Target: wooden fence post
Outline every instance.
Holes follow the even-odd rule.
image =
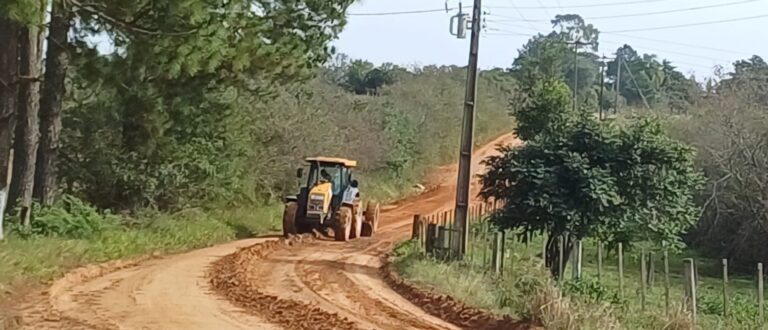
[[[494,232],[494,237],[492,247],[492,258],[491,263],[492,269],[495,274],[500,274],[501,259],[500,261],[502,255],[501,251],[502,245],[502,234],[499,232]]]
[[[722,272],[723,280],[722,284],[723,296],[723,317],[726,318],[728,317],[728,304],[729,300],[728,287],[728,259],[722,259]]]
[[[648,263],[647,282],[648,288],[649,290],[653,290],[654,285],[655,281],[655,253],[651,251],[649,252],[648,253]]]
[[[670,311],[670,285],[669,268],[669,264],[668,251],[665,249],[663,253],[664,271],[664,285],[665,305],[665,309],[668,315]]]
[[[421,215],[417,215],[419,214],[413,216],[412,235],[412,239],[419,239],[421,235],[420,231],[421,225]]]
[[[599,240],[597,243],[597,259],[598,257],[597,264],[597,275],[598,283],[601,283],[602,270],[603,266],[603,257],[602,244]]]
[[[582,253],[583,253],[581,240],[576,240],[574,244],[573,253],[573,257],[572,276],[573,280],[578,280],[581,278],[582,266]]]
[[[646,303],[646,292],[647,278],[646,253],[644,247],[641,251],[641,288],[641,310],[645,311]]]
[[[562,279],[564,275],[564,246],[564,242],[565,240],[563,235],[562,234],[558,236],[559,251],[558,270],[558,276],[557,280],[559,283]]]
[[[544,265],[548,264],[547,263],[547,245],[548,239],[546,233],[543,233],[542,236],[542,260]]]
[[[762,324],[765,323],[765,310],[763,306],[763,279],[765,276],[763,272],[763,263],[758,261],[757,266],[757,302],[758,314],[760,317],[760,325],[764,325]]]
[[[435,242],[437,238],[438,230],[438,224],[436,223],[429,223],[427,228],[426,249],[426,250],[428,254],[432,254],[434,251]]]
[[[683,259],[684,265],[685,296],[686,305],[687,309],[691,314],[692,319],[695,327],[697,315],[696,288],[696,282],[694,266],[694,260],[690,258]]]
[[[618,256],[619,286],[619,292],[620,298],[624,298],[624,272],[623,251],[623,245],[620,241],[618,244]]]
[[[500,267],[500,273],[502,276],[504,272],[505,260],[507,254],[506,253],[507,234],[506,230],[502,230],[500,234],[501,234],[501,244],[500,251],[501,255],[500,260],[500,264],[499,269]]]

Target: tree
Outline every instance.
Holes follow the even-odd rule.
[[[43,8],[38,8],[36,22],[23,27],[19,35],[19,53],[20,63],[19,74],[23,77],[19,82],[19,91],[17,113],[17,122],[15,130],[14,149],[16,156],[14,160],[14,167],[17,173],[12,178],[9,197],[9,208],[14,209],[18,200],[20,212],[19,216],[25,228],[30,228],[34,179],[39,133],[40,83],[42,72],[42,50],[43,32],[41,26],[43,22]]]
[[[148,160],[161,137],[165,119],[172,100],[157,87],[151,95],[142,86],[160,86],[183,85],[197,90],[188,90],[189,95],[203,95],[217,85],[238,85],[249,90],[266,89],[273,83],[283,83],[309,78],[315,66],[324,62],[333,50],[327,45],[340,31],[345,22],[344,13],[353,0],[323,1],[269,1],[265,0],[211,1],[164,0],[160,1],[137,1],[129,4],[105,2],[97,4],[72,1],[54,1],[48,40],[48,50],[41,104],[41,143],[38,154],[35,195],[46,205],[51,205],[58,188],[56,176],[60,141],[62,103],[66,95],[64,80],[69,67],[69,55],[88,47],[84,40],[96,34],[109,37],[116,46],[115,63],[122,63],[123,67],[116,65],[107,73],[115,76],[103,80],[129,89],[117,95],[123,99],[124,149],[128,152],[137,152],[139,159]],[[70,41],[67,36],[71,31],[75,39]]]
[[[569,105],[571,101],[570,91],[567,86],[562,81],[554,79],[538,80],[529,90],[523,90],[522,99],[515,103],[511,114],[516,118],[518,123],[515,129],[515,133],[522,139],[526,141],[532,140],[537,136],[550,130],[556,129],[560,129],[564,126],[571,124],[576,118],[577,114],[571,113]]]
[[[591,24],[587,24],[581,16],[576,14],[567,14],[565,15],[556,15],[555,19],[551,20],[551,23],[554,28],[559,28],[559,32],[558,34],[563,40],[571,42],[579,41],[590,45],[592,51],[597,51],[599,45],[598,41],[599,37],[599,31]]]
[[[67,36],[70,30],[72,22],[70,13],[63,3],[54,0],[51,11],[51,18],[47,40],[44,81],[40,98],[40,145],[37,149],[33,196],[45,206],[53,205],[58,187],[57,168],[59,145],[59,138],[61,130],[61,112],[66,91],[65,86],[65,80],[69,66],[70,49]]]
[[[4,14],[9,11],[0,11],[0,32],[0,45],[4,45],[0,51],[0,239],[3,238],[2,226],[9,189],[8,185],[12,140],[12,136],[15,125],[15,116],[18,93],[18,62],[17,51],[18,41],[16,37],[21,27],[14,19]],[[3,3],[0,9],[7,9]]]
[[[554,276],[559,276],[557,267],[560,253],[557,238],[564,238],[563,264],[567,264],[569,254],[575,241],[593,236],[609,244],[621,242],[627,245],[639,241],[649,241],[668,246],[680,246],[680,235],[694,224],[700,211],[693,201],[701,181],[700,175],[693,168],[693,150],[665,136],[659,123],[652,120],[640,120],[624,128],[599,123],[592,119],[585,119],[572,127],[541,135],[519,147],[500,147],[501,155],[489,157],[485,162],[489,169],[482,177],[482,188],[480,194],[485,199],[504,200],[504,207],[493,214],[492,221],[502,229],[517,229],[524,233],[548,233],[546,263]]]

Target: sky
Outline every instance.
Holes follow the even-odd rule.
[[[620,46],[627,43],[640,53],[650,53],[671,61],[685,74],[694,74],[699,79],[711,77],[715,66],[720,65],[730,71],[732,62],[755,55],[768,58],[768,0],[483,0],[485,27],[480,42],[480,66],[485,69],[496,67],[508,68],[517,55],[517,51],[533,34],[552,31],[550,20],[559,14],[578,14],[601,31],[599,54],[609,56]],[[357,14],[428,10],[446,8],[446,0],[362,0],[350,7],[348,24],[334,45],[340,53],[379,64],[389,62],[404,66],[436,64],[441,65],[468,65],[469,37],[460,40],[449,34],[450,17],[457,14],[457,10],[412,14],[369,16],[361,16]],[[734,20],[717,24],[704,24],[685,27],[662,28],[677,25],[708,23],[725,20]],[[448,8],[458,8],[459,1],[447,0]],[[473,0],[465,0],[461,5],[468,7],[472,5]],[[467,8],[464,12],[471,13],[471,8]],[[743,18],[761,16],[753,19]]]

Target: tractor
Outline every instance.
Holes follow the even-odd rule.
[[[324,231],[329,228],[333,230],[335,241],[345,241],[361,237],[372,237],[377,230],[379,213],[379,205],[371,202],[363,209],[359,189],[359,182],[352,177],[352,171],[357,165],[356,161],[341,158],[321,157],[311,157],[305,159],[308,166],[308,174],[304,185],[300,184],[299,195],[286,197],[283,218],[283,232],[285,237],[299,234],[310,233],[314,230]],[[300,181],[304,178],[304,168],[299,168],[296,174]]]

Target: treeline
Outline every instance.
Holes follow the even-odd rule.
[[[227,154],[239,152],[228,147],[237,134],[224,125],[234,119],[234,93],[242,89],[256,93],[271,85],[304,79],[331,54],[328,44],[344,27],[346,10],[352,0],[316,2],[301,0],[279,5],[271,1],[135,1],[130,3],[98,2],[13,0],[0,3],[0,45],[0,76],[2,93],[0,107],[0,191],[8,193],[9,206],[28,230],[30,226],[33,199],[47,207],[53,206],[63,190],[80,192],[94,204],[124,208],[150,204],[166,207],[182,202],[178,196],[161,192],[169,188],[186,191],[186,195],[202,198],[199,184],[210,183],[208,177],[230,174],[219,172],[225,166]],[[111,42],[116,50],[109,56],[99,55],[91,44],[98,40]],[[11,188],[7,187],[10,149],[15,149]],[[214,164],[200,154],[223,153]],[[111,185],[97,188],[88,185],[94,182]],[[98,157],[109,162],[95,163],[92,158]],[[93,155],[94,149],[107,155]],[[170,159],[183,161],[171,165]],[[104,180],[103,175],[115,176]]]
[[[700,201],[705,208],[696,229],[688,235],[687,241],[710,256],[730,259],[733,264],[745,271],[752,271],[756,262],[768,262],[768,251],[763,246],[768,233],[768,64],[760,57],[754,56],[749,59],[737,61],[734,65],[734,71],[721,76],[719,81],[710,83],[704,91],[705,95],[690,112],[690,116],[672,119],[671,128],[681,139],[696,147],[698,151],[697,163],[706,173],[709,183],[701,194]]]
[[[614,58],[602,59],[597,55],[600,43],[600,30],[577,15],[559,15],[552,21],[554,28],[552,32],[535,36],[524,45],[509,72],[520,85],[524,86],[551,79],[563,81],[572,90],[577,90],[577,107],[595,113],[599,107],[608,111],[623,109],[616,120],[621,126],[629,123],[624,119],[637,115],[661,116],[666,122],[666,129],[679,140],[696,148],[696,167],[704,173],[707,184],[698,194],[697,203],[702,209],[695,224],[682,236],[687,244],[713,258],[729,258],[733,266],[751,270],[756,262],[768,262],[768,251],[761,247],[768,234],[768,106],[768,65],[759,55],[735,62],[733,73],[713,69],[720,76],[702,83],[679,72],[671,62],[652,54],[641,54],[627,43],[613,52]],[[527,106],[540,109],[530,118],[518,118],[518,122],[543,121],[552,119],[540,114],[549,112],[558,99],[550,90],[540,95],[524,89],[513,102],[518,108]],[[575,54],[573,43],[578,41],[585,45]]]
[[[138,3],[135,8],[108,11],[53,1],[53,17],[61,26],[52,23],[46,32],[36,27],[40,12],[22,2],[11,4],[1,22],[17,31],[35,29],[33,34],[11,34],[14,51],[4,52],[3,70],[6,96],[3,109],[5,137],[0,164],[7,165],[11,147],[15,151],[8,211],[12,227],[27,231],[36,225],[32,206],[55,207],[62,196],[74,196],[102,210],[133,213],[147,208],[170,213],[190,207],[227,204],[256,205],[273,201],[296,189],[295,169],[306,155],[329,155],[359,159],[363,185],[378,199],[392,198],[419,178],[426,168],[456,157],[466,70],[460,67],[436,66],[404,68],[389,64],[379,66],[340,55],[332,60],[327,44],[342,28],[347,1],[318,5],[308,2],[277,8],[262,4],[274,17],[245,17],[231,1],[221,2],[231,10],[215,12],[202,3],[174,14],[174,22],[163,21],[163,10],[179,5],[172,1]],[[484,77],[481,81],[481,100],[476,130],[481,140],[509,129],[511,121],[505,114],[515,84]],[[277,27],[260,28],[283,21],[321,39],[307,40],[298,34],[273,33]],[[34,34],[37,45],[47,36],[48,54],[22,51]],[[114,53],[99,53],[92,41],[106,37],[114,43]],[[22,74],[23,61],[45,64],[45,77],[38,68],[28,76]],[[51,166],[52,171],[35,179],[29,174]],[[308,7],[318,15],[302,15],[294,9]],[[27,192],[44,188],[50,194],[45,198]],[[239,26],[230,31],[218,31],[223,24]],[[328,23],[335,29],[316,27]],[[38,93],[27,87],[43,87]]]

